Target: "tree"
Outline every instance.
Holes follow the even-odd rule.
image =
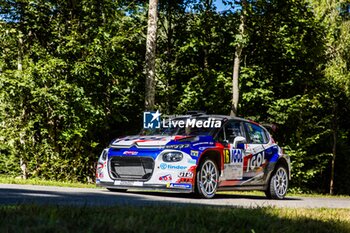
[[[183,113],[191,109],[202,110],[214,113],[227,114],[230,110],[229,104],[231,99],[232,79],[232,55],[234,52],[234,47],[232,42],[237,31],[237,15],[233,11],[217,12],[212,1],[194,1],[190,4],[186,1],[186,5],[182,5],[180,9],[174,11],[175,13],[172,19],[172,34],[167,33],[163,26],[164,17],[160,11],[160,22],[159,35],[157,45],[158,55],[157,60],[158,68],[157,97],[161,106],[170,113]],[[172,48],[169,53],[167,41],[171,41]],[[165,39],[169,34],[173,37]]]
[[[144,85],[142,74],[144,57],[144,39],[141,35],[145,30],[146,17],[143,8],[130,9],[114,1],[79,1],[73,6],[70,2],[37,0],[29,1],[10,1],[0,5],[0,14],[8,16],[6,21],[1,20],[0,35],[0,154],[0,172],[17,176],[21,174],[20,160],[26,161],[27,176],[52,179],[90,181],[94,178],[94,164],[99,153],[112,138],[136,129],[135,123],[139,118],[140,112],[143,107],[142,92]],[[18,60],[18,30],[20,26],[23,37],[23,52]],[[22,4],[24,20],[17,20],[21,15],[16,7],[18,2]],[[18,70],[19,59],[23,70]],[[133,12],[132,17],[125,12]]]
[[[350,77],[349,73],[350,67],[350,55],[349,57],[350,47],[349,41],[350,39],[350,27],[349,10],[350,4],[348,0],[332,0],[330,1],[323,0],[319,1],[311,1],[315,10],[316,17],[325,28],[326,30],[326,48],[327,62],[325,66],[325,82],[330,86],[327,90],[331,105],[329,113],[333,116],[329,123],[329,127],[332,133],[332,153],[330,173],[329,194],[334,194],[336,160],[338,152],[337,146],[339,142],[339,136],[342,134],[340,130],[341,121],[339,109],[339,106],[345,105],[344,104],[343,94],[350,98]]]
[[[146,45],[145,66],[146,77],[145,100],[145,110],[154,110],[155,100],[155,66],[156,50],[157,28],[157,16],[158,0],[149,0],[148,22],[147,37]]]
[[[153,26],[157,25],[147,48],[146,37],[149,5],[144,1],[84,0],[80,1],[0,0],[0,174],[23,175],[19,160],[25,162],[28,177],[39,177],[48,179],[90,181],[94,176],[94,164],[101,150],[115,137],[137,133],[141,124],[140,120],[147,101],[147,108],[152,109],[155,105],[165,112],[171,114],[181,114],[190,109],[205,110],[209,113],[224,114],[239,108],[239,115],[259,122],[276,123],[278,127],[273,137],[291,157],[293,169],[291,186],[297,190],[327,192],[333,179],[333,193],[350,193],[350,165],[350,123],[347,119],[350,111],[350,78],[349,74],[350,48],[349,6],[348,1],[274,0],[235,1],[223,0],[232,7],[219,13],[215,8],[215,1],[209,0],[172,1],[162,0],[149,13],[159,11],[153,15]],[[239,67],[235,71],[236,82],[233,86],[233,58],[234,54]],[[145,73],[147,64],[151,79],[147,79],[147,98],[145,98]]]
[[[247,0],[241,0],[241,13],[240,18],[239,33],[236,38],[236,43],[237,43],[235,52],[233,69],[232,88],[232,97],[231,110],[230,114],[231,116],[235,116],[237,115],[237,111],[239,99],[239,77],[240,67],[241,57],[244,45],[246,38],[245,26],[246,28],[247,7],[248,7]]]

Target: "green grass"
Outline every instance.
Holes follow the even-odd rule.
[[[192,233],[219,232],[281,232],[285,233],[294,232],[310,232],[314,233],[333,232],[350,232],[350,209],[293,209],[263,208],[249,209],[225,207],[173,206],[150,206],[138,207],[122,206],[100,207],[76,207],[21,205],[0,206],[0,232],[7,232],[127,232],[188,232]]]
[[[67,187],[86,188],[96,188],[96,184],[86,184],[77,182],[73,182],[67,181],[68,182],[58,181],[47,180],[36,178],[32,178],[24,180],[24,179],[5,176],[0,176],[0,183],[5,184],[15,184],[34,185],[53,186]]]

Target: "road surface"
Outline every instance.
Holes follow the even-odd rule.
[[[161,193],[155,192],[113,192],[103,189],[73,188],[49,186],[27,185],[5,184],[0,184],[0,205],[19,204],[23,203],[30,204],[75,205],[101,206],[120,205],[135,205],[139,206],[150,205],[197,205],[220,206],[245,207],[247,208],[264,207],[270,206],[277,207],[304,208],[350,208],[350,198],[327,198],[295,197],[288,197],[284,200],[270,200],[262,196],[238,195],[218,194],[212,199],[201,199],[195,198],[191,195],[187,194]]]

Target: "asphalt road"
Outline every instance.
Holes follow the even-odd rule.
[[[244,207],[248,208],[272,206],[277,207],[306,208],[350,208],[350,198],[321,198],[299,197],[288,197],[284,200],[270,200],[262,196],[237,195],[217,194],[212,200],[195,198],[191,195],[187,194],[161,193],[155,192],[112,192],[102,189],[73,188],[49,186],[26,185],[4,184],[0,184],[0,205],[15,204],[19,204],[23,203],[30,204],[34,203],[39,204],[66,205],[90,205],[94,206],[129,205],[136,205],[140,206],[151,205],[200,205],[221,206]]]

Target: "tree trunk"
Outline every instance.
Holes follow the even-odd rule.
[[[23,40],[22,36],[23,36],[21,32],[19,33],[18,44],[18,56],[17,61],[18,59],[17,69],[18,71],[22,71],[23,67]]]
[[[211,0],[206,0],[205,3],[205,9],[204,26],[204,30],[205,32],[203,42],[204,46],[203,50],[204,56],[203,63],[203,67],[205,72],[208,72],[209,66],[208,60],[209,56],[209,50],[210,48],[208,44],[210,40],[210,30],[207,19],[211,17],[210,14],[211,14],[210,12],[212,8],[213,1]]]
[[[333,131],[333,141],[332,156],[333,154],[332,158],[331,169],[330,188],[330,195],[333,195],[334,193],[334,180],[335,166],[336,150],[336,131]]]
[[[20,142],[22,149],[22,151],[20,155],[20,166],[22,174],[21,176],[23,179],[27,179],[27,173],[28,175],[27,166],[27,162],[24,155],[23,154],[25,150],[25,143],[24,136],[21,132],[20,134]],[[21,30],[19,31],[18,42],[18,50],[17,65],[17,69],[20,73],[23,69],[23,34]],[[22,120],[26,119],[25,118],[26,113],[24,103],[23,104],[23,108],[21,116]]]
[[[330,195],[333,195],[334,193],[334,183],[335,165],[336,154],[337,136],[337,122],[336,109],[337,107],[335,103],[333,106],[333,121],[332,125],[333,139],[332,156],[331,169],[330,188]]]
[[[145,95],[145,110],[154,110],[155,100],[155,59],[156,47],[157,25],[157,12],[158,0],[150,0],[149,3],[148,21],[147,40],[146,44],[145,67],[146,78]]]
[[[242,48],[237,48],[239,47],[238,45],[236,49],[235,56],[233,70],[232,89],[232,102],[230,116],[236,116],[237,114],[237,110],[239,99],[239,85],[238,81],[239,77],[240,61],[241,57],[240,54],[242,50]]]
[[[236,48],[234,62],[233,68],[232,89],[232,100],[230,116],[235,116],[237,115],[237,111],[239,100],[239,72],[240,68],[241,56],[243,49],[243,40],[245,36],[245,26],[246,22],[247,6],[247,2],[246,0],[242,0],[241,3],[242,10],[240,18],[239,32],[241,41],[238,41]]]
[[[167,7],[166,18],[168,25],[168,27],[166,31],[167,39],[167,55],[166,62],[167,60],[166,71],[167,78],[166,81],[166,87],[167,93],[166,98],[167,112],[169,113],[173,112],[174,108],[175,102],[174,103],[173,93],[171,89],[174,82],[173,83],[173,79],[171,76],[172,67],[171,66],[171,62],[173,58],[173,30],[172,26],[173,22],[173,14],[175,14],[176,10],[172,10],[176,7],[173,7],[174,2],[172,1],[168,1],[167,3]]]

